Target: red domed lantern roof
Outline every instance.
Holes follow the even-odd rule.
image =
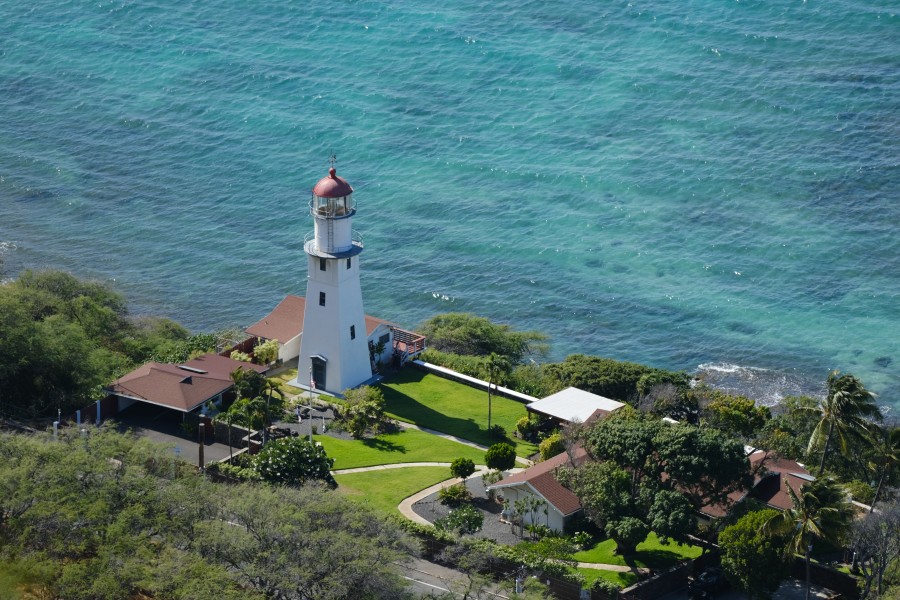
[[[315,196],[326,198],[336,198],[348,196],[353,193],[353,189],[345,179],[337,176],[335,168],[331,167],[329,170],[329,176],[321,179],[314,187],[312,191]]]

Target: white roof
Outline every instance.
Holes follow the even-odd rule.
[[[613,400],[573,387],[569,387],[552,395],[527,405],[528,410],[537,412],[569,422],[579,421],[584,422],[598,410],[612,412],[625,405],[624,403]]]

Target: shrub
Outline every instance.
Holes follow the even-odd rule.
[[[489,486],[502,480],[502,472],[495,470],[483,474],[481,477],[483,483],[485,487]]]
[[[317,480],[324,482],[332,487],[338,486],[330,472],[334,460],[328,457],[321,445],[304,439],[291,437],[274,440],[266,444],[253,460],[252,467],[264,480],[275,483],[283,483],[291,485],[301,485],[309,481]]]
[[[234,360],[245,362],[251,362],[252,358],[249,354],[235,350],[231,352],[230,357],[233,361]]]
[[[461,484],[457,484],[441,489],[438,493],[438,498],[441,504],[452,507],[456,507],[472,502],[472,497],[471,493],[465,485]]]
[[[618,594],[619,586],[612,582],[602,577],[599,577],[590,584],[590,591],[596,591],[608,594],[614,597]]]
[[[565,446],[561,434],[555,433],[546,438],[540,443],[539,448],[541,460],[547,460],[559,454],[565,450]]]
[[[452,476],[460,478],[464,480],[475,472],[475,465],[473,460],[468,458],[457,458],[451,463],[450,470]]]
[[[493,445],[485,452],[485,463],[489,468],[500,471],[511,469],[515,464],[516,457],[515,450],[510,444],[501,442]]]
[[[478,510],[470,505],[464,505],[452,511],[449,515],[443,518],[436,520],[434,524],[437,529],[443,531],[455,531],[461,534],[469,534],[477,532],[483,526],[483,514]]]
[[[866,504],[871,504],[874,499],[874,490],[872,486],[862,481],[855,480],[846,484],[845,487],[853,500]]]
[[[593,545],[593,536],[585,531],[580,531],[575,533],[572,537],[572,541],[575,546],[581,550],[585,550],[589,548]]]
[[[521,438],[531,440],[537,433],[539,424],[539,420],[535,415],[531,413],[520,418],[516,424],[516,431]]]

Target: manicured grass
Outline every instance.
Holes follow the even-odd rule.
[[[287,382],[296,378],[298,373],[297,369],[288,369],[276,375],[268,378],[278,381],[283,387],[285,392],[289,394],[293,394],[303,391],[300,389],[286,384]]]
[[[622,588],[629,587],[638,581],[638,576],[630,572],[621,572],[582,568],[575,568],[574,570],[583,575],[585,579],[585,587],[589,587],[594,580],[602,578],[612,582]]]
[[[666,568],[686,558],[695,558],[702,553],[702,547],[687,545],[681,545],[671,542],[667,545],[662,545],[656,535],[651,532],[645,541],[638,545],[636,553],[626,558],[613,553],[616,545],[612,539],[605,540],[596,544],[593,548],[573,554],[576,560],[583,562],[656,568]]]
[[[411,368],[406,368],[396,376],[379,384],[386,401],[386,410],[392,417],[488,446],[498,442],[487,431],[487,417],[488,407],[487,392]],[[516,447],[518,456],[528,457],[538,451],[535,444],[514,438],[510,435],[515,429],[516,420],[526,415],[525,404],[499,396],[492,396],[492,424],[499,424],[508,432],[508,442]]]
[[[389,434],[383,434],[364,440],[342,440],[324,435],[314,436],[324,447],[328,456],[335,459],[333,469],[342,469],[387,464],[411,462],[450,462],[459,457],[470,458],[477,464],[484,464],[484,452],[472,447],[417,430],[411,429]],[[445,468],[446,476],[450,478],[449,469]]]
[[[410,467],[404,468],[334,475],[339,485],[338,491],[360,500],[376,510],[386,513],[396,513],[398,504],[405,498],[432,485],[450,478],[447,467]]]

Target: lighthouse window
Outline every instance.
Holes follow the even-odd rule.
[[[355,326],[351,325],[350,328],[350,336],[351,340],[355,339]]]
[[[346,263],[346,267],[348,270],[351,269],[351,263],[352,259],[351,258],[347,258]]]
[[[324,307],[326,303],[326,293],[324,292],[320,292],[319,295],[319,305]]]
[[[326,259],[320,257],[319,266],[320,271],[326,271]]]

